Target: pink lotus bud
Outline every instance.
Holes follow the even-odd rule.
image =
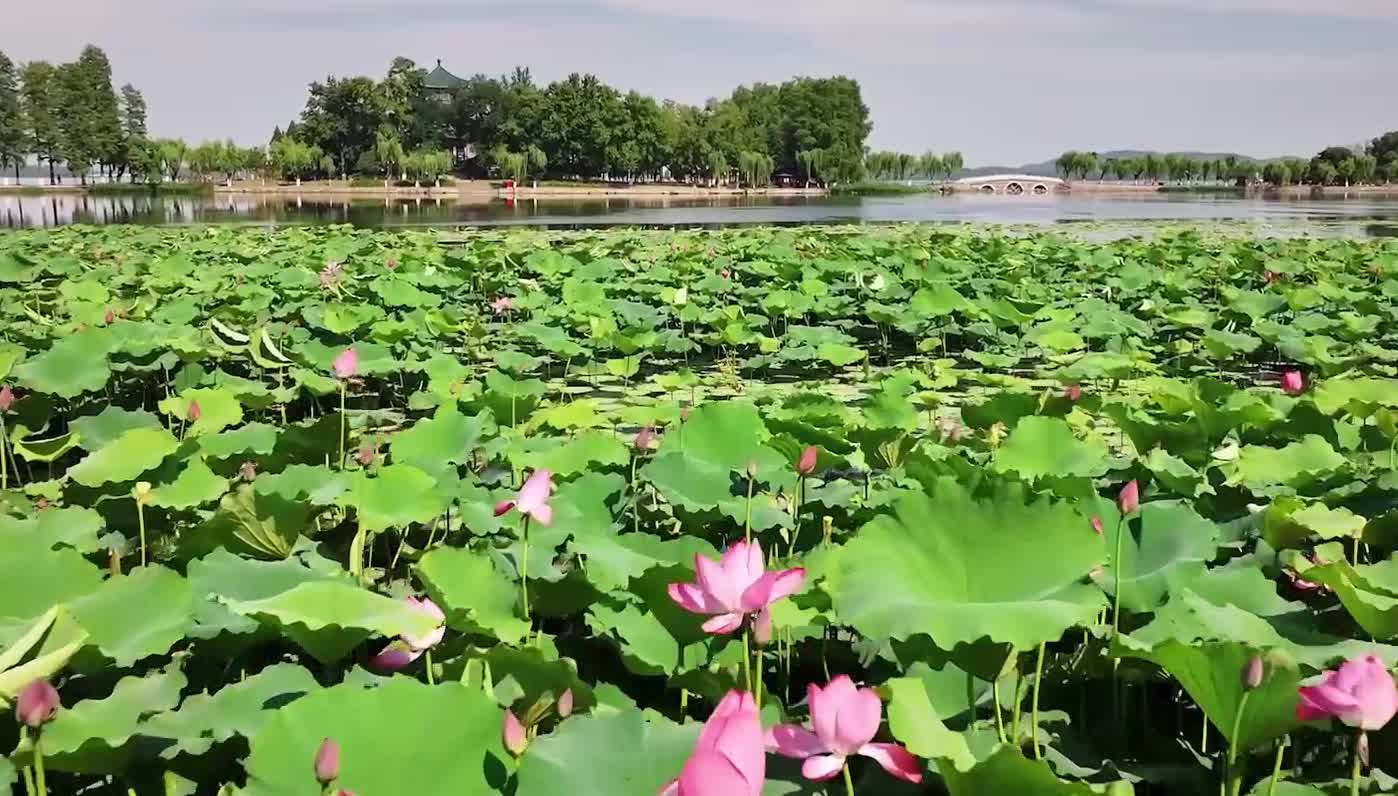
[[[398,259],[395,257],[390,257],[386,259],[385,264],[386,268],[391,270],[396,268],[398,264]]]
[[[7,384],[0,387],[0,413],[5,413],[9,411],[13,405],[15,400],[15,396],[13,391],[10,386]]]
[[[250,461],[244,461],[239,469],[239,475],[244,481],[251,482],[256,478],[257,474],[255,462]]]
[[[1263,681],[1264,673],[1264,663],[1261,655],[1254,655],[1248,662],[1243,673],[1243,683],[1246,690],[1253,690],[1259,687]]]
[[[1280,384],[1281,388],[1285,394],[1293,396],[1300,395],[1305,389],[1305,385],[1304,378],[1301,372],[1296,370],[1290,370],[1283,373],[1281,377]]]
[[[356,460],[361,466],[366,467],[370,465],[374,460],[375,456],[375,451],[373,447],[366,445],[360,447],[356,455]]]
[[[495,517],[500,517],[506,514],[513,509],[515,502],[514,500],[504,500],[495,504],[493,511]]]
[[[186,417],[187,421],[191,423],[197,422],[201,416],[201,408],[196,399],[190,402],[187,408]]]
[[[770,610],[765,609],[757,613],[754,619],[752,629],[752,638],[758,648],[765,647],[771,642],[773,635],[773,625]]]
[[[803,476],[810,476],[815,470],[818,458],[819,449],[814,446],[808,446],[802,452],[796,466],[796,471]]]
[[[38,679],[33,681],[22,689],[16,698],[16,712],[17,720],[28,727],[37,729],[52,719],[57,710],[61,706],[59,694],[47,680]]]
[[[1099,516],[1093,516],[1090,521],[1092,529],[1099,537],[1104,535],[1104,529],[1102,521]]]
[[[574,696],[570,687],[559,696],[556,708],[560,718],[566,718],[570,716],[573,711],[574,705]]]
[[[1139,509],[1139,485],[1134,479],[1122,488],[1117,499],[1119,511],[1124,516],[1130,515]]]
[[[506,749],[513,755],[517,757],[523,754],[528,744],[527,732],[524,726],[515,715],[512,710],[507,710],[504,717],[503,734],[503,743]]]
[[[1063,395],[1064,398],[1071,402],[1076,402],[1081,398],[1082,390],[1079,385],[1070,385],[1064,388]]]
[[[655,429],[654,424],[648,424],[637,433],[633,442],[635,450],[643,452],[649,450],[655,434]]]
[[[333,360],[332,367],[336,377],[342,380],[346,380],[356,375],[357,371],[357,354],[353,347],[348,347]]]
[[[322,742],[316,753],[314,761],[314,770],[317,781],[323,785],[331,783],[339,777],[340,767],[340,749],[338,743],[327,737]]]
[[[109,325],[113,323],[115,319],[115,314],[111,309],[107,309],[104,314],[103,320],[104,324]]]

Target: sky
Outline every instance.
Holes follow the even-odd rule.
[[[969,166],[1008,165],[1051,159],[1064,150],[1130,149],[1233,151],[1255,156],[1309,155],[1328,145],[1356,144],[1397,126],[1398,0],[509,0],[68,0],[60,4],[11,0],[0,35],[0,50],[16,60],[72,61],[86,42],[102,46],[111,58],[116,84],[132,82],[148,99],[151,134],[198,140],[230,137],[244,145],[265,143],[273,127],[295,118],[304,104],[307,84],[330,75],[383,75],[394,55],[405,55],[430,68],[439,59],[456,75],[501,74],[523,64],[543,83],[577,71],[594,73],[615,87],[691,103],[729,94],[737,84],[844,73],[860,81],[873,123],[871,147],[913,152],[960,150]]]

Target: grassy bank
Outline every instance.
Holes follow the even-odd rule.
[[[877,196],[912,195],[932,193],[936,191],[936,186],[929,184],[908,185],[903,183],[881,182],[860,182],[841,185],[832,185],[829,192],[833,195],[858,196]]]

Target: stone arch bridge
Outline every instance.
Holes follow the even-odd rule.
[[[1045,195],[1070,189],[1068,183],[1059,178],[1019,174],[998,174],[975,177],[962,178],[951,183],[950,188],[956,192],[971,192],[985,194],[1018,195]]]

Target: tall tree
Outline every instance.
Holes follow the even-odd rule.
[[[27,138],[21,104],[19,81],[16,66],[4,53],[0,51],[0,169],[4,169],[7,165],[13,166],[16,182],[19,180],[21,167],[26,154],[25,143]]]
[[[124,135],[128,138],[143,138],[148,135],[147,124],[147,106],[142,93],[129,83],[122,86],[121,91],[121,122]]]
[[[64,162],[69,172],[78,176],[85,185],[87,175],[100,152],[94,110],[94,104],[91,100],[86,76],[80,64],[75,62],[61,65],[57,71],[58,103],[61,110],[59,117],[59,134],[57,155]]]
[[[50,185],[56,183],[55,162],[60,156],[62,132],[59,109],[61,97],[58,70],[47,62],[38,61],[27,63],[21,70],[21,102],[27,127],[29,146],[32,152],[48,165]]]
[[[94,45],[86,45],[74,65],[73,82],[69,87],[70,97],[77,102],[75,108],[85,117],[82,127],[91,140],[90,145],[94,159],[110,167],[125,161],[124,146],[125,138],[117,95],[113,87],[111,65],[104,51]]]
[[[324,83],[313,83],[296,134],[309,145],[320,148],[323,153],[331,157],[341,173],[350,173],[363,154],[372,150],[376,142],[377,131],[387,118],[382,96],[375,81],[366,77],[342,79],[331,77]]]

